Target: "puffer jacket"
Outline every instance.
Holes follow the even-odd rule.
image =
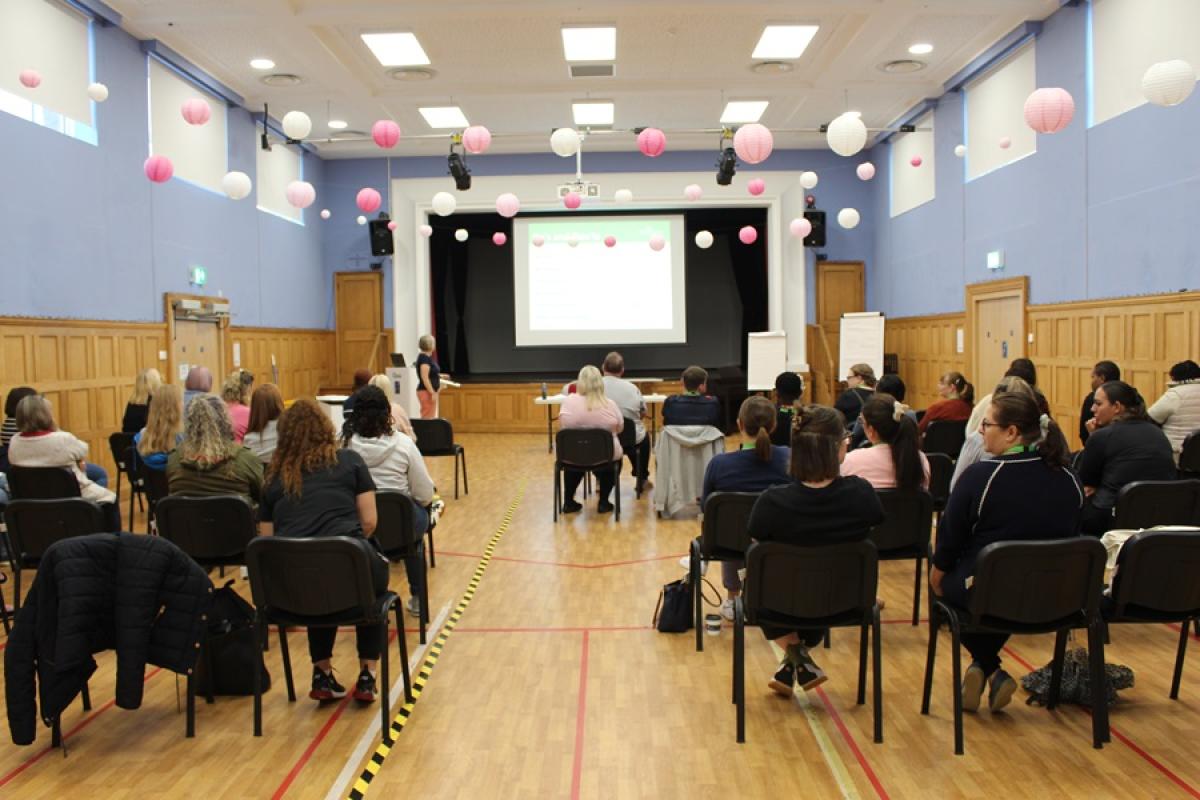
[[[26,745],[33,743],[39,701],[41,721],[49,727],[76,696],[97,667],[92,654],[109,649],[116,649],[116,705],[126,709],[138,709],[142,700],[145,666],[149,664],[184,674],[194,666],[212,595],[212,585],[205,572],[175,545],[157,537],[122,533],[81,536],[60,541],[48,548],[39,565],[38,574],[20,610],[4,653],[5,685],[10,733],[15,744]]]

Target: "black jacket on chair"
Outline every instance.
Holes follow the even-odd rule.
[[[96,668],[93,653],[116,649],[116,705],[135,710],[142,702],[145,666],[149,664],[184,674],[194,666],[212,597],[212,584],[203,570],[173,544],[159,537],[104,533],[66,539],[51,545],[41,560],[36,579],[19,612],[4,654],[6,700],[10,731],[15,744],[33,743],[39,701],[42,720],[48,727],[74,699]]]

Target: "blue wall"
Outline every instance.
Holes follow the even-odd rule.
[[[943,96],[935,112],[936,199],[894,219],[889,218],[887,182],[878,181],[872,203],[876,237],[867,275],[868,305],[896,317],[964,310],[964,284],[1020,275],[1030,275],[1030,302],[1039,304],[1200,288],[1200,150],[1194,140],[1200,125],[1200,102],[1195,95],[1176,109],[1146,105],[1087,129],[1087,10],[1065,7],[1047,20],[1036,45],[1037,85],[1065,87],[1076,99],[1076,116],[1068,128],[1055,135],[1038,135],[1037,153],[965,184],[963,162],[953,155],[954,146],[964,140],[962,93]],[[1000,271],[986,270],[986,253],[1002,248],[1007,265]],[[888,164],[890,144],[872,149],[877,164]]]

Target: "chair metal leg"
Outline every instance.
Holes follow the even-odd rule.
[[[1099,750],[1110,737],[1108,721],[1107,688],[1104,664],[1104,645],[1102,631],[1102,622],[1098,616],[1088,625],[1090,682],[1091,686],[1093,747]]]
[[[194,738],[195,734],[195,686],[194,669],[188,672],[186,679],[186,711],[185,738]],[[210,687],[213,679],[211,671],[208,676]]]
[[[883,711],[882,688],[882,647],[880,613],[877,605],[873,610],[872,629],[872,655],[874,722],[874,743],[883,743]]]
[[[412,692],[412,685],[409,662],[407,643],[401,619],[399,604],[395,604],[394,608],[398,629],[398,648],[401,659],[405,701],[409,703],[415,702]]]
[[[735,604],[734,649],[734,700],[736,707],[736,742],[745,743],[745,685],[744,622],[740,598]]]
[[[928,715],[930,704],[934,664],[936,656],[937,637],[940,625],[940,616],[936,604],[931,606],[929,628],[929,637],[921,709],[921,714]]]
[[[689,566],[688,577],[693,593],[694,617],[696,652],[703,652],[703,642],[702,595],[700,589],[700,582],[699,567],[700,557],[698,540],[694,539],[689,547]]]
[[[14,561],[13,564],[14,592],[13,605],[13,612],[14,616],[19,613],[21,606],[21,580],[22,570],[20,564]],[[10,542],[10,553],[12,553],[11,546]]]
[[[253,736],[262,737],[262,693],[261,689],[262,667],[262,658],[253,658]],[[256,619],[256,626],[259,640],[265,643],[267,636],[267,629],[266,622],[260,614]]]
[[[467,464],[465,454],[465,449],[461,448],[458,450],[462,461],[463,495],[469,495],[469,488],[467,470]]]
[[[386,644],[388,639],[389,629],[389,620],[385,611],[381,625],[383,646],[380,659],[381,693],[381,740],[385,743],[390,745],[392,741],[389,722],[390,706],[390,700],[389,649]],[[398,638],[404,637],[404,627],[398,627]]]
[[[553,505],[553,521],[557,522],[561,503],[560,499],[561,491],[561,469],[556,461],[555,467],[554,478]]]
[[[614,499],[615,514],[614,519],[618,522],[620,521],[621,509],[620,472],[621,462],[617,460],[614,470],[614,486],[613,491],[615,496]]]
[[[286,631],[286,625],[280,623],[278,628],[283,664],[283,669],[286,681],[289,702],[296,702],[296,698]]]
[[[963,755],[964,751],[963,732],[963,724],[961,658],[961,636],[959,623],[957,618],[952,611],[949,615],[949,625],[952,637],[952,677],[954,728],[954,751],[956,755]]]
[[[856,704],[861,705],[865,703],[865,693],[867,666],[869,629],[865,621],[860,627],[860,641],[859,658],[858,679],[856,700]]]
[[[134,531],[134,505],[137,494],[135,481],[131,477],[130,486],[129,509],[129,530]],[[118,472],[118,484],[120,481],[120,476]]]
[[[823,638],[823,646],[826,650],[831,648],[831,637],[830,630],[826,628],[825,634]]]
[[[61,724],[61,717],[54,718],[52,725],[52,735],[51,748],[57,748],[62,746]]]
[[[83,710],[88,711],[92,710],[92,704],[90,696],[89,685],[85,682],[81,691],[81,698]]]
[[[459,464],[457,452],[454,456],[455,464],[454,463],[455,482],[455,499],[457,500],[459,496]]]
[[[419,600],[420,605],[419,622],[419,641],[422,645],[426,644],[427,630],[427,626],[429,622],[429,598],[428,587],[429,579],[427,570],[422,559],[423,582]],[[404,628],[400,625],[398,635],[404,635]]]
[[[1188,639],[1191,629],[1191,625],[1189,620],[1184,620],[1180,630],[1180,636],[1178,645],[1173,678],[1169,697],[1174,700],[1178,698],[1178,693],[1180,686]]]
[[[920,613],[920,606],[922,582],[923,577],[922,572],[923,559],[919,556],[916,561],[912,624],[914,627],[919,625]]]
[[[433,530],[431,527],[427,533],[428,542],[429,568],[436,568],[436,563],[434,547],[434,539]]]
[[[1069,630],[1063,629],[1056,634],[1055,646],[1052,665],[1051,680],[1048,692],[1047,709],[1055,709],[1059,702],[1064,660]]]
[[[4,597],[2,589],[0,589],[0,621],[2,624],[6,635],[11,634],[11,625],[7,608],[7,603]]]

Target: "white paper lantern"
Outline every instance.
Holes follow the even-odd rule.
[[[838,212],[837,219],[840,226],[846,229],[853,229],[860,223],[860,214],[855,208],[843,208]]]
[[[91,100],[98,103],[103,102],[109,97],[109,89],[105,84],[96,82],[89,85],[87,89],[87,94]]]
[[[224,175],[221,182],[222,189],[229,198],[235,200],[243,199],[249,195],[252,189],[252,182],[250,178],[246,173],[238,171],[231,171]]]
[[[418,228],[418,232],[422,237],[428,238],[432,235],[433,231],[432,227],[427,224],[421,224]]]
[[[810,190],[816,187],[819,181],[819,177],[816,172],[806,171],[801,173],[799,180],[800,185],[806,190]]]
[[[469,236],[467,229],[460,228],[455,230],[454,237],[459,242],[466,242]]]
[[[330,219],[332,215],[330,209],[322,209],[320,213],[320,217],[324,220]]]
[[[714,244],[714,236],[709,230],[700,230],[694,237],[695,244],[702,249],[708,249]]]
[[[281,121],[283,131],[288,138],[295,140],[300,140],[306,137],[311,132],[312,124],[311,120],[308,115],[300,111],[289,111]]]
[[[614,194],[614,201],[619,204],[626,204],[632,202],[633,198],[633,194],[631,190],[627,189],[618,189]]]
[[[561,157],[570,157],[575,155],[580,149],[580,138],[578,133],[572,128],[559,128],[552,133],[550,141],[552,149],[555,153]]]
[[[965,157],[967,150],[966,145],[960,144],[955,147],[953,152],[955,156],[961,158]]]
[[[868,162],[861,163],[856,169],[856,173],[860,180],[867,181],[871,180],[876,175],[876,170],[872,162]]]
[[[1190,63],[1182,60],[1172,60],[1154,64],[1144,74],[1142,80],[1142,91],[1148,101],[1159,106],[1174,106],[1183,102],[1194,90],[1197,78],[1196,72]]]
[[[867,140],[867,129],[860,117],[848,114],[843,114],[832,121],[827,128],[827,143],[834,152],[845,157],[853,156],[862,150]]]
[[[356,219],[356,223],[361,226],[366,225],[367,221],[366,217],[360,214]]]
[[[456,206],[456,198],[450,193],[444,191],[436,193],[432,199],[432,206],[435,213],[440,216],[448,216],[455,212]]]

